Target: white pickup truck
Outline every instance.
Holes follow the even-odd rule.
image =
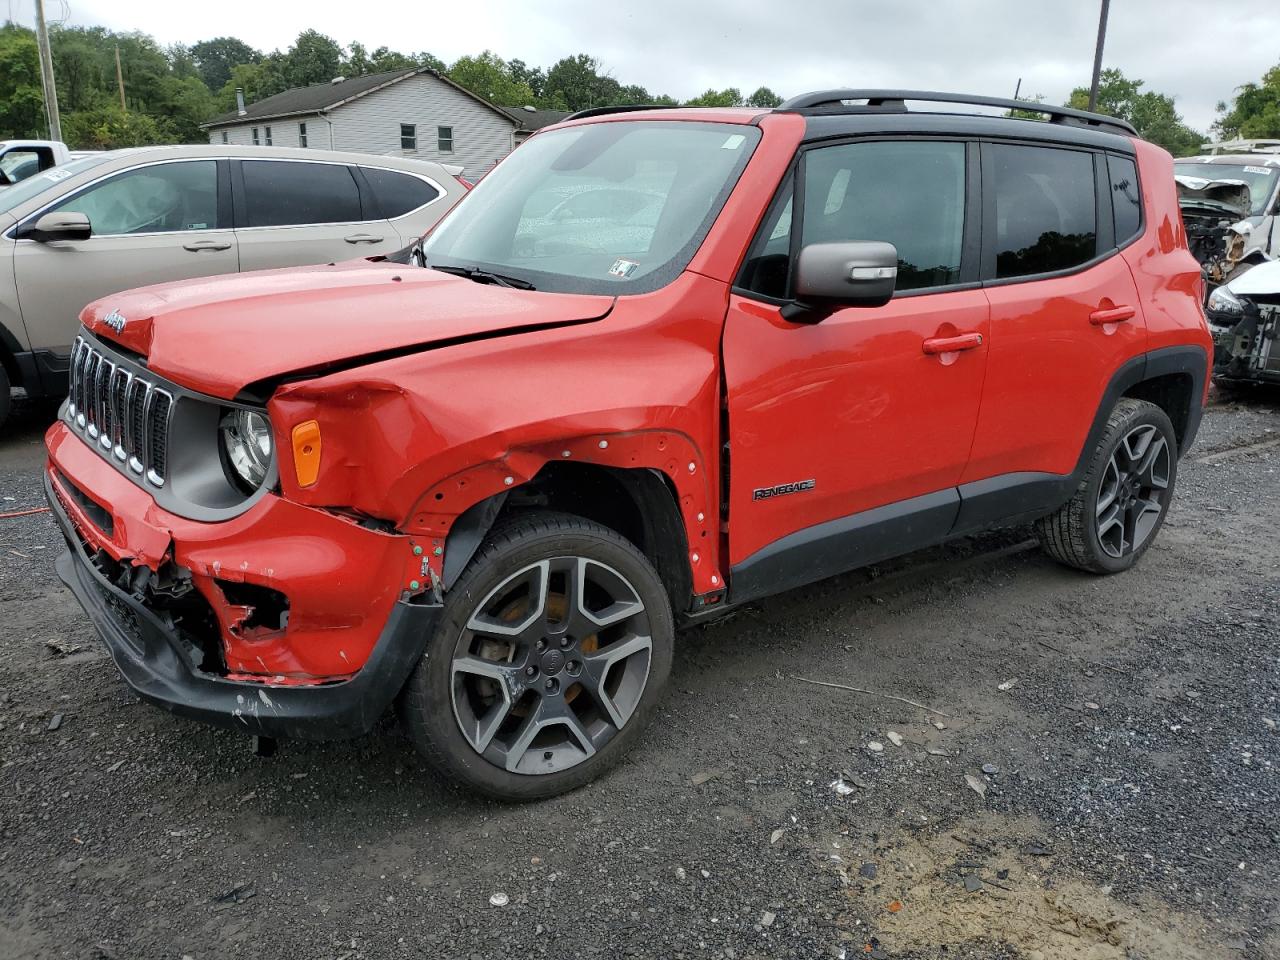
[[[0,140],[0,188],[9,186],[44,170],[65,162],[73,156],[65,144],[59,141],[35,140]]]

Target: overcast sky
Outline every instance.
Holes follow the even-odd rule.
[[[273,0],[64,0],[46,0],[47,16],[58,20],[69,5],[71,23],[144,31],[165,44],[233,35],[262,50],[286,49],[300,30],[311,26],[343,44],[358,40],[371,50],[382,45],[405,52],[426,50],[447,61],[488,48],[503,57],[546,67],[565,55],[583,52],[596,56],[617,80],[686,99],[710,87],[737,86],[746,94],[764,84],[783,96],[836,86],[903,87],[1010,96],[1021,77],[1023,94],[1043,93],[1050,102],[1062,103],[1073,86],[1089,83],[1097,23],[1097,0],[755,0],[642,0],[636,3],[606,3],[599,0],[453,0],[374,0],[365,3]],[[1112,0],[1105,64],[1147,81],[1147,88],[1173,95],[1187,122],[1204,132],[1214,120],[1216,103],[1280,62],[1280,1],[1240,0],[1220,5],[1209,0]],[[21,22],[31,23],[32,0],[2,0]]]

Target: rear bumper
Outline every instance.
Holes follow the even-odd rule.
[[[111,583],[92,562],[46,474],[46,496],[69,547],[56,562],[59,576],[80,601],[127,683],[141,697],[176,714],[256,735],[305,739],[336,739],[366,733],[386,710],[423,652],[442,608],[397,601],[364,667],[348,680],[316,686],[288,686],[227,680],[201,671],[193,665],[187,644],[176,632],[134,596]]]

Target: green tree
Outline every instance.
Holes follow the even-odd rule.
[[[595,107],[643,101],[623,99],[623,89],[613,77],[601,73],[601,66],[598,60],[586,54],[579,54],[559,60],[547,71],[542,100],[545,107],[572,110],[576,111]],[[631,88],[633,92],[644,88]]]
[[[43,135],[46,129],[37,47],[34,35],[31,31],[9,23],[0,28],[0,138],[35,137]]]
[[[1015,108],[1004,112],[1005,117],[1021,119],[1041,121],[1045,120],[1046,115],[1035,111]],[[1042,103],[1046,100],[1043,94],[1038,93],[1032,96],[1022,97],[1018,98],[1025,102],[1038,103]]]
[[[93,110],[73,112],[62,119],[64,139],[72,146],[85,149],[106,150],[168,142],[172,134],[154,118],[141,113],[121,111],[118,105],[113,106],[107,105]]]
[[[709,89],[699,96],[686,102],[686,106],[719,107],[729,107],[742,106],[744,102],[740,90],[736,88],[727,88],[723,90]]]
[[[202,41],[191,46],[189,51],[200,77],[211,91],[219,91],[231,78],[232,69],[238,65],[258,63],[262,58],[262,54],[236,37],[218,37],[206,41]]]
[[[1221,115],[1214,125],[1214,130],[1225,139],[1245,138],[1250,139],[1280,139],[1280,63],[1263,75],[1261,83],[1247,83],[1237,89],[1235,99],[1230,103],[1218,103],[1218,110]]]
[[[299,34],[294,44],[284,56],[282,65],[284,77],[290,87],[302,87],[328,82],[341,73],[342,49],[333,39],[314,30],[308,29]]]
[[[1184,156],[1196,152],[1204,139],[1203,135],[1188,126],[1178,112],[1172,97],[1152,91],[1143,91],[1144,81],[1125,77],[1119,69],[1106,69],[1101,74],[1096,108],[1097,112],[1125,120],[1132,124],[1140,136],[1167,149],[1176,156]],[[1088,109],[1089,88],[1077,87],[1071,93],[1067,106],[1079,109]]]
[[[769,88],[765,86],[761,86],[746,99],[746,106],[765,108],[774,108],[780,106],[784,99],[778,95]]]
[[[493,52],[487,50],[476,56],[465,56],[458,59],[448,70],[449,78],[469,91],[495,104],[513,106],[532,104],[536,99],[528,85],[514,81],[509,74],[507,64]]]
[[[546,81],[546,73],[540,68],[530,68],[523,60],[515,59],[508,62],[508,72],[514,83],[527,85],[533,93],[535,98],[542,98]]]
[[[283,63],[278,55],[271,55],[256,63],[242,64],[232,68],[231,77],[218,93],[216,110],[226,112],[234,109],[236,105],[235,91],[239,87],[243,92],[246,103],[253,103],[289,89],[290,85],[285,78]]]

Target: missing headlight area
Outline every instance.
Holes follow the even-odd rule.
[[[1241,296],[1235,300],[1240,309],[1237,320],[1222,322],[1221,314],[1212,318],[1215,344],[1213,375],[1219,381],[1252,380],[1262,382],[1280,382],[1280,346],[1276,343],[1280,335],[1280,296],[1275,297],[1273,302],[1261,302],[1253,298]]]
[[[1210,179],[1177,174],[1175,179],[1180,207],[1190,250],[1200,264],[1206,280],[1212,284],[1221,284],[1227,281],[1245,257],[1250,226],[1245,220],[1249,215],[1252,204],[1250,186],[1240,179]]]

